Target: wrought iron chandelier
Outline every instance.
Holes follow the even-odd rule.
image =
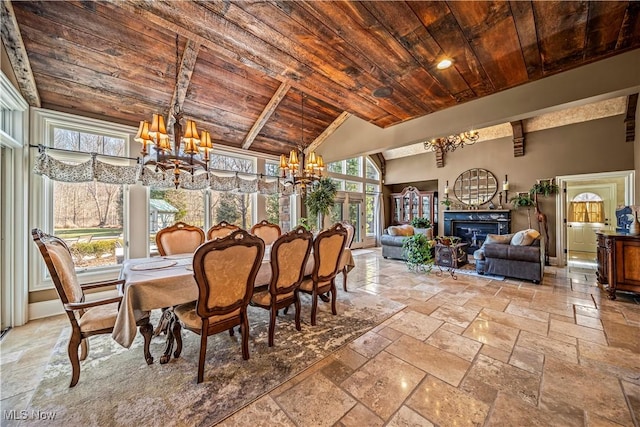
[[[282,172],[282,178],[286,180],[285,182],[297,186],[304,191],[308,186],[322,177],[322,172],[324,169],[324,162],[321,155],[316,155],[313,150],[306,157],[302,148],[304,145],[304,95],[302,95],[301,106],[301,145],[296,149],[291,150],[288,159],[283,153],[280,158],[280,168]]]
[[[479,138],[479,134],[476,130],[470,131],[444,137],[435,138],[429,141],[424,141],[423,144],[425,150],[439,151],[443,153],[455,151],[458,148],[467,145],[473,145]]]
[[[146,166],[155,166],[155,172],[162,171],[163,175],[168,171],[172,171],[174,184],[177,190],[180,184],[180,176],[183,171],[191,174],[192,180],[196,172],[200,170],[208,172],[209,168],[209,153],[213,149],[210,133],[203,129],[199,134],[194,120],[186,119],[183,133],[182,119],[184,114],[177,102],[171,107],[170,113],[173,118],[173,147],[171,143],[171,136],[167,131],[163,114],[154,114],[151,122],[144,120],[140,122],[139,128],[134,140],[142,144],[141,153],[142,157],[143,173]],[[176,35],[176,88],[179,82],[179,72],[180,64],[178,39]]]

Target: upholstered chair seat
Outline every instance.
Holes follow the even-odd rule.
[[[265,307],[269,307],[271,303],[272,298],[269,290],[265,290],[267,291],[263,291],[255,293],[254,294],[251,299],[251,304]],[[288,292],[290,293],[276,295],[276,301],[279,302],[294,297],[294,292]]]
[[[202,318],[196,313],[196,301],[195,301],[177,306],[174,311],[179,320],[189,329],[194,330],[200,330],[202,326]],[[210,325],[222,322],[231,318],[238,317],[240,313],[240,309],[239,309],[223,315],[216,315],[209,317],[209,323]]]
[[[280,236],[273,242],[270,255],[270,264],[272,272],[272,276],[267,290],[255,293],[251,299],[251,305],[270,310],[269,338],[268,345],[273,347],[274,341],[276,316],[279,309],[285,308],[285,312],[292,303],[295,307],[295,314],[296,330],[301,331],[300,318],[300,304],[298,289],[303,278],[304,272],[311,249],[313,238],[312,234],[301,226]]]
[[[118,302],[90,308],[84,311],[84,314],[78,318],[78,323],[82,332],[91,332],[114,327],[118,311]]]

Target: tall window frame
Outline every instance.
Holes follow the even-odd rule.
[[[124,140],[124,148],[123,157],[128,157],[132,139],[136,131],[131,127],[79,116],[37,108],[32,108],[31,115],[31,142],[48,147],[53,147],[55,129],[63,129],[76,132],[101,135]],[[31,174],[30,185],[31,203],[29,211],[29,218],[30,228],[37,227],[48,233],[53,233],[54,227],[53,219],[54,213],[53,189],[54,185],[53,181],[47,178]],[[53,285],[44,263],[34,245],[31,245],[29,251],[29,266],[30,272],[29,291],[36,291],[52,289]],[[121,266],[116,264],[111,266],[78,269],[77,273],[81,282],[86,282],[111,279],[118,276]],[[123,185],[122,237],[123,241],[122,258],[127,260],[129,256],[128,250],[130,229],[129,224],[130,215],[129,210],[129,186]],[[87,154],[77,153],[62,153],[56,152],[56,158],[65,161],[87,161]],[[108,163],[127,165],[134,164],[134,160],[109,158]],[[30,169],[33,169],[34,163],[39,153],[33,149],[29,151]]]
[[[359,242],[355,241],[352,247],[362,247],[375,246],[382,219],[382,213],[378,202],[381,196],[380,192],[382,187],[381,176],[381,171],[374,161],[368,156],[359,156],[328,163],[326,175],[332,178],[338,185],[339,190],[336,200],[336,206],[342,206],[343,211],[339,214],[333,213],[331,218],[349,218],[349,211],[351,202],[362,203],[362,209],[360,221],[360,229],[356,235],[361,237]],[[373,215],[373,231],[368,219]],[[367,212],[372,208],[374,212]],[[378,190],[372,192],[374,188]]]

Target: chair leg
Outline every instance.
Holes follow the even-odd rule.
[[[150,352],[150,343],[153,333],[153,327],[148,318],[147,318],[145,323],[140,325],[139,330],[142,335],[144,339],[144,356],[147,364],[149,365],[153,364],[153,358]]]
[[[80,346],[80,356],[79,361],[83,361],[87,358],[89,351],[89,343],[88,338],[84,338],[86,339],[82,339]]]
[[[78,351],[81,344],[82,339],[79,331],[73,331],[69,341],[68,350],[68,354],[72,368],[72,377],[70,387],[74,387],[77,383],[79,379],[80,371],[80,364]]]
[[[249,337],[249,327],[247,314],[246,310],[241,312],[241,317],[242,325],[241,323],[242,345],[242,351],[243,359],[246,360],[250,359],[248,343]]]
[[[233,337],[234,335],[234,329],[232,326],[229,330],[229,335]]]
[[[330,288],[331,298],[331,304],[332,314],[335,315],[337,314],[336,305],[336,298],[337,290],[335,284],[335,279],[334,279],[331,284],[331,290]]]
[[[301,313],[301,305],[298,293],[296,290],[294,303],[295,305],[295,316],[296,330],[301,331],[301,325],[300,321]]]
[[[315,289],[314,288],[312,295],[312,302],[311,321],[311,325],[314,326],[316,325],[317,305],[318,305],[318,295]]]
[[[275,326],[276,322],[277,310],[275,306],[275,302],[273,302],[271,306],[270,313],[270,319],[268,337],[268,346],[271,347],[274,345]]]
[[[343,290],[346,292],[348,292],[347,287],[347,273],[348,275],[347,269],[345,266],[342,271],[343,277]]]
[[[198,367],[197,379],[197,383],[202,383],[203,381],[205,360],[207,344],[207,330],[203,327],[201,331],[201,340]]]
[[[173,334],[176,340],[176,349],[174,353],[174,357],[177,358],[181,355],[182,348],[181,325],[179,320],[177,319],[176,318],[173,328]]]

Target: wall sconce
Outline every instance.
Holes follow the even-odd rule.
[[[448,181],[447,179],[444,189],[444,193],[447,199],[448,199],[449,191],[450,191],[448,183]]]

